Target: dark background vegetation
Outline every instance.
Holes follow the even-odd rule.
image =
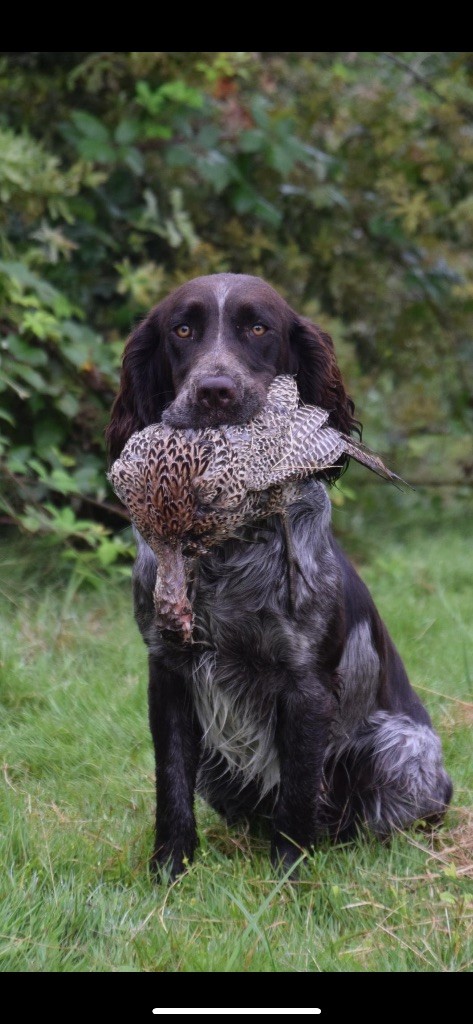
[[[332,333],[368,444],[377,449],[434,504],[470,496],[473,476],[471,311],[473,303],[473,53],[457,52],[4,52],[0,54],[0,512],[5,529],[44,536],[86,574],[120,565],[130,546],[106,477],[104,431],[117,383],[123,343],[135,323],[172,288],[191,276],[230,271],[261,275],[295,307]],[[334,500],[349,501],[365,483],[354,468]]]

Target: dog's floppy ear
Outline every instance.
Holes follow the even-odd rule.
[[[354,403],[346,391],[336,359],[333,342],[330,336],[319,327],[306,318],[295,315],[295,321],[290,337],[291,350],[295,363],[298,388],[303,403],[319,406],[330,411],[329,424],[341,432],[347,434],[358,433],[361,437],[361,424],[354,417]]]
[[[131,334],[126,343],[122,364],[120,387],[112,408],[110,419],[106,432],[106,440],[111,463],[117,458],[126,442],[132,433],[148,425],[159,421],[163,411],[175,396],[169,362],[164,349],[160,320],[160,307],[156,306]]]

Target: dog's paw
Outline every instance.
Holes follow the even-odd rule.
[[[303,849],[297,844],[284,836],[279,834],[273,838],[271,849],[271,862],[280,874],[287,874],[290,880],[297,880],[300,866],[307,854],[307,851]]]
[[[177,879],[186,874],[193,860],[193,852],[182,850],[165,843],[157,847],[150,859],[149,866],[151,875],[156,882],[161,884],[170,885],[174,883]]]

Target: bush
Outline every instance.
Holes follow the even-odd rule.
[[[105,478],[104,430],[115,391],[124,339],[136,320],[167,291],[190,276],[227,270],[263,275],[298,309],[333,332],[343,369],[369,429],[369,442],[387,452],[400,446],[419,465],[415,438],[428,435],[435,439],[428,470],[439,482],[453,465],[453,482],[471,482],[472,462],[462,438],[471,431],[471,364],[469,360],[473,282],[470,256],[473,228],[471,115],[473,108],[472,63],[469,53],[296,52],[82,53],[17,52],[0,54],[0,198],[0,288],[2,303],[0,354],[1,494],[4,521],[28,531],[45,532],[79,557],[96,552],[107,565],[126,550],[118,507]],[[442,453],[446,431],[460,441]]]

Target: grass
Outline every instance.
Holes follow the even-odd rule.
[[[473,718],[473,671],[471,660],[473,601],[465,509],[427,504],[418,496],[388,493],[384,514],[374,506],[361,517],[348,506],[335,513],[336,526],[370,588],[444,743],[446,763],[455,783],[454,803],[442,831],[433,837],[419,831],[396,836],[386,847],[369,838],[349,846],[323,847],[304,863],[298,884],[282,881],[269,866],[267,845],[229,828],[200,802],[197,806],[201,847],[189,874],[168,890],[156,886],[148,876],[147,859],[151,848],[154,795],[152,754],[146,713],[146,654],[132,620],[129,582],[104,582],[94,591],[78,591],[39,545],[5,539],[0,574],[2,750],[0,968],[7,972],[461,972],[472,970],[473,899],[471,854],[473,841],[471,730]]]

